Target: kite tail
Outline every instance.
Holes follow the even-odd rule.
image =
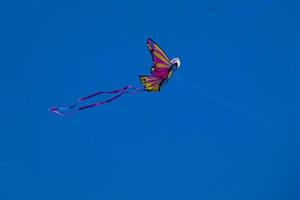
[[[78,99],[76,103],[71,105],[67,107],[53,107],[49,109],[49,111],[57,114],[63,116],[71,115],[82,110],[83,110],[97,106],[100,106],[111,102],[117,99],[123,95],[124,94],[136,94],[145,91],[145,89],[143,88],[134,87],[130,85],[117,90],[109,91],[99,91],[87,96]],[[106,100],[94,103],[88,105],[80,106],[81,103],[99,95],[103,95],[101,94],[116,94],[116,95]]]

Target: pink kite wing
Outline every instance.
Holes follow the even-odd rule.
[[[140,81],[144,86],[144,88],[146,91],[157,92],[159,91],[161,86],[164,81],[164,80],[158,77],[153,76],[149,75],[150,76],[142,75],[140,77]]]
[[[150,38],[147,39],[147,44],[148,48],[151,53],[154,64],[151,70],[151,74],[156,77],[158,77],[162,79],[167,79],[171,66],[170,60],[168,57],[160,47]]]

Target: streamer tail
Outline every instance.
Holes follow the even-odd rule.
[[[101,106],[105,104],[110,103],[115,100],[119,98],[124,94],[136,94],[145,91],[145,89],[144,88],[136,87],[130,85],[124,87],[120,89],[109,91],[99,91],[91,94],[87,96],[81,98],[76,101],[76,103],[66,107],[53,107],[49,109],[49,111],[59,115],[62,116],[66,116],[74,114],[77,112],[94,107],[99,106]],[[80,106],[83,102],[87,101],[95,97],[104,94],[116,94],[110,98],[103,101],[98,102],[86,105]]]

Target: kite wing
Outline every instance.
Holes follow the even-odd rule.
[[[140,78],[140,82],[144,85],[144,89],[147,91],[157,92],[159,91],[161,86],[164,81],[164,80],[158,77],[152,76],[153,75],[148,76],[143,75],[139,76]]]
[[[172,65],[169,58],[168,57],[160,47],[150,38],[148,38],[147,41],[147,45],[152,57],[153,63],[154,63],[152,68],[151,69],[151,74],[156,77],[160,78],[164,80],[167,79]]]

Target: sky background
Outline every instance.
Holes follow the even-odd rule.
[[[19,1],[13,0],[0,2],[0,86],[1,92],[0,139],[0,200],[26,199],[35,200],[71,199],[98,200],[154,200],[166,199],[209,200],[300,200],[300,158],[299,79],[300,25],[299,0],[250,0],[118,1]],[[49,112],[48,108],[54,105],[69,105],[78,98],[99,90],[113,90],[129,84],[139,86],[138,75],[148,73],[153,63],[145,42],[149,36],[157,42],[171,58],[180,56],[182,65],[176,72],[181,81],[174,78],[158,93],[144,93],[137,95],[126,95],[111,104],[81,112],[71,117],[61,117]]]

